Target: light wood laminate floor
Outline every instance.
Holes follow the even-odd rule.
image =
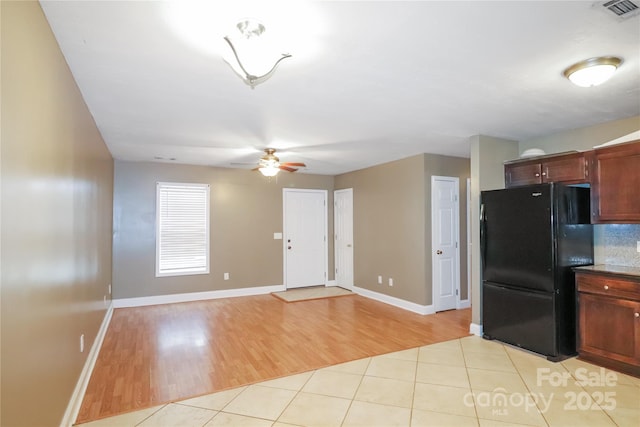
[[[416,314],[359,296],[286,303],[270,295],[253,296],[133,308],[115,309],[76,422],[81,423],[179,400],[359,359],[467,336],[471,319],[471,309],[445,312],[425,316]]]

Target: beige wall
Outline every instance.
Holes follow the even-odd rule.
[[[283,267],[282,240],[273,240],[273,233],[283,231],[282,188],[328,189],[328,207],[329,237],[333,229],[333,176],[281,173],[275,178],[267,179],[255,171],[174,164],[115,161],[114,206],[113,273],[114,298],[144,297],[283,284]],[[209,274],[155,278],[155,211],[156,181],[210,183],[210,229],[211,265]],[[333,254],[332,239],[329,239],[329,279],[333,279]],[[230,273],[230,280],[223,281],[224,272]]]
[[[353,188],[354,200],[354,281],[356,286],[395,297],[421,305],[430,305],[432,301],[431,270],[431,221],[430,184],[432,175],[460,177],[462,200],[466,191],[466,179],[469,175],[469,159],[432,155],[418,155],[412,157],[349,173],[335,176],[335,189]],[[461,283],[466,285],[466,252],[463,247],[461,254],[462,271]],[[463,201],[461,205],[461,231],[466,229],[466,205]],[[376,283],[379,275],[383,276],[383,286]],[[390,276],[394,281],[394,287],[387,286]]]
[[[540,148],[549,154],[575,150],[584,151],[592,149],[593,147],[636,131],[640,130],[640,116],[635,116],[624,119],[602,123],[597,125],[575,129],[528,140],[520,141],[519,146],[520,153],[531,148]]]
[[[111,279],[111,238],[113,163],[37,2],[3,2],[1,6],[2,93],[1,163],[2,207],[1,219],[2,257],[1,287],[2,361],[1,388],[2,426],[52,426],[60,423],[106,311],[103,300]],[[84,354],[79,351],[80,334],[85,334],[86,347]]]

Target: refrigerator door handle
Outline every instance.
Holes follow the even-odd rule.
[[[486,265],[486,255],[485,251],[486,247],[485,240],[486,225],[485,210],[485,206],[483,202],[480,207],[480,248],[483,271]]]

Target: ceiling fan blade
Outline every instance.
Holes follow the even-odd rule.
[[[297,169],[292,167],[284,166],[281,164],[279,167],[279,169],[284,170],[289,172],[293,172],[297,171]]]
[[[281,162],[280,165],[288,166],[301,167],[306,167],[306,164],[298,162]]]

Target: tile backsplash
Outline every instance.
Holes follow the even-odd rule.
[[[607,264],[636,267],[640,267],[640,253],[637,252],[637,242],[640,241],[640,224],[608,224],[606,225],[596,225],[594,230],[595,260],[595,264]]]

